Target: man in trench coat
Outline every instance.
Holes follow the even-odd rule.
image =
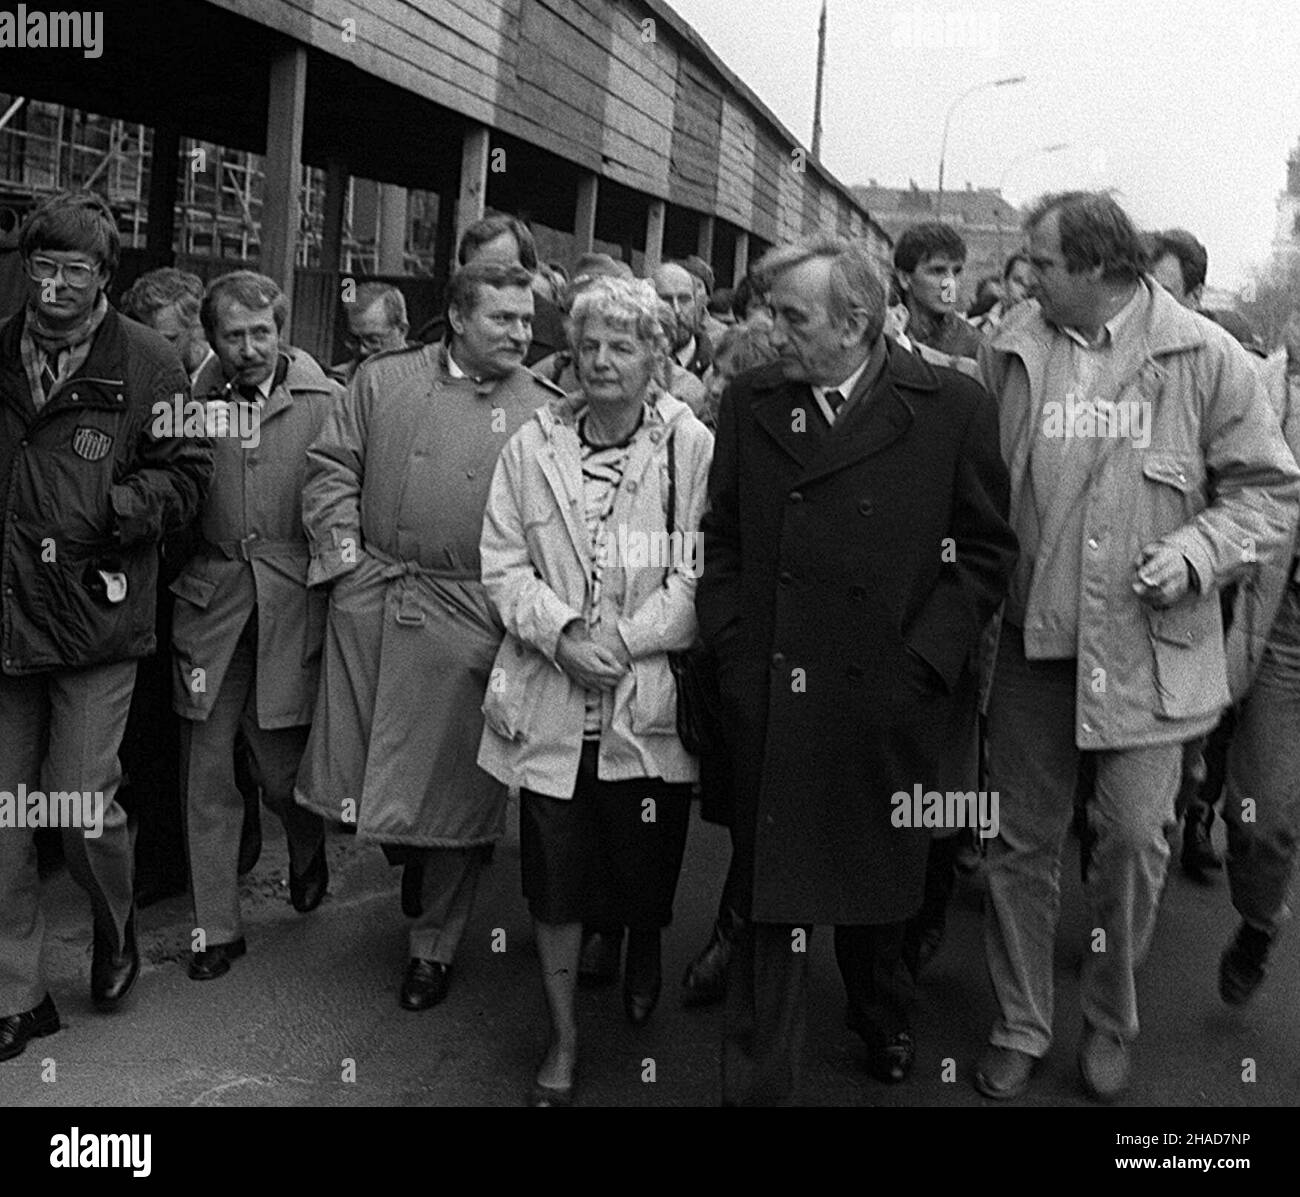
[[[306,353],[282,347],[288,301],[270,277],[238,270],[211,283],[200,313],[215,355],[194,385],[213,444],[216,471],[200,521],[196,554],[173,584],[174,707],[182,717],[181,758],[186,829],[196,922],[189,973],[193,980],[217,979],[247,950],[240,922],[237,871],[246,804],[235,779],[234,748],[237,730],[243,730],[266,801],[284,823],[289,846],[291,902],[304,914],[320,904],[328,884],[323,822],[293,802],[293,789],[311,721],[324,625],[324,599],[307,588],[308,549],[299,508],[307,449],[343,392]]]
[[[723,397],[703,531],[705,558],[696,602],[702,631],[715,652],[737,762],[735,848],[749,920],[732,963],[723,1047],[723,1103],[746,1105],[784,1102],[794,1094],[805,1015],[807,941],[813,924],[835,924],[837,957],[848,995],[848,1024],[868,1042],[870,1071],[884,1081],[901,1081],[912,1067],[914,982],[903,960],[904,925],[921,904],[927,853],[926,830],[896,825],[894,793],[935,790],[952,771],[947,756],[965,744],[952,733],[973,711],[972,657],[982,629],[1003,595],[1016,557],[1016,540],[1007,523],[1008,477],[999,454],[996,411],[978,383],[929,364],[882,337],[886,296],[859,244],[823,238],[774,250],[760,266],[770,284],[779,362],[737,378]]]
[[[312,546],[311,584],[332,584],[319,705],[297,794],[299,803],[335,821],[356,822],[358,838],[378,842],[421,879],[420,912],[410,930],[408,963],[399,1000],[404,1009],[425,1010],[445,998],[451,964],[470,915],[484,848],[504,834],[506,788],[476,765],[489,674],[504,631],[480,581],[479,539],[496,459],[507,440],[545,401],[562,393],[522,367],[530,336],[533,304],[529,272],[516,265],[484,260],[460,268],[449,286],[450,343],[376,355],[360,366],[345,399],[310,452],[302,510]]]

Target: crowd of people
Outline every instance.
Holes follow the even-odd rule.
[[[517,795],[522,876],[550,1027],[549,1047],[526,1091],[531,1106],[572,1105],[580,1066],[575,987],[617,983],[634,1027],[653,1017],[693,805],[732,836],[715,927],[680,983],[684,1005],[723,1004],[722,1103],[785,1104],[798,1098],[812,932],[831,925],[849,1028],[863,1038],[870,1075],[897,1084],[913,1070],[918,977],[941,946],[957,871],[981,868],[987,880],[984,948],[999,1015],[971,1075],[987,1098],[1020,1096],[1053,1043],[1053,953],[1066,842],[1078,836],[1092,939],[1081,978],[1080,1082],[1095,1100],[1123,1094],[1139,1024],[1134,975],[1148,951],[1179,819],[1182,867],[1199,878],[1223,867],[1209,834],[1217,805],[1227,828],[1227,880],[1241,923],[1219,964],[1223,1001],[1242,1005],[1258,989],[1284,920],[1300,830],[1300,556],[1300,370],[1279,374],[1239,315],[1201,311],[1207,254],[1185,230],[1141,234],[1113,197],[1080,191],[1043,197],[1025,219],[1025,243],[960,311],[966,244],[951,225],[921,222],[899,236],[888,271],[858,242],[823,236],[773,248],[732,290],[699,257],[655,264],[645,279],[606,253],[543,264],[524,222],[490,215],[463,234],[442,317],[412,334],[400,288],[369,282],[344,295],[349,357],[327,366],[290,343],[288,300],[270,277],[239,269],[208,282],[170,267],[146,273],[110,304],[121,244],[112,211],[87,192],[54,196],[20,230],[27,303],[0,326],[0,789],[27,813],[65,793],[99,796],[99,834],[50,818],[0,818],[0,1061],[61,1027],[41,959],[45,935],[35,826],[56,825],[69,871],[91,897],[93,1005],[119,1009],[139,975],[136,910],[188,888],[194,909],[190,978],[216,981],[246,953],[238,881],[258,860],[263,801],[286,829],[291,905],[306,915],[328,895],[331,827],[378,846],[397,867],[410,941],[396,996],[412,1012],[444,1001],[478,886]]]

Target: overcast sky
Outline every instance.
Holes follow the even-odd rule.
[[[843,182],[935,187],[945,113],[962,90],[986,80],[1024,74],[1026,83],[975,92],[953,114],[945,171],[945,189],[998,185],[1005,173],[1004,193],[1016,205],[1047,189],[1113,187],[1141,227],[1186,226],[1209,248],[1209,285],[1235,289],[1269,253],[1288,152],[1300,137],[1300,4],[1284,0],[830,0],[822,159]],[[674,7],[805,145],[811,141],[819,0],[670,0]],[[1019,156],[1060,141],[1070,149],[1016,161]]]

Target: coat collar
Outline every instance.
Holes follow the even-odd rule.
[[[313,393],[332,394],[339,385],[330,380],[316,361],[302,350],[287,345],[280,350],[288,362],[284,380],[272,390],[261,413],[262,423],[291,406],[298,397]],[[202,401],[226,396],[226,383],[219,360],[214,356],[201,368],[192,388],[194,396]]]
[[[1147,275],[1138,284],[1147,295],[1143,310],[1134,314],[1139,335],[1144,339],[1149,355],[1154,357],[1199,348],[1205,341],[1205,318],[1180,305],[1158,284]],[[1012,309],[992,337],[991,347],[994,351],[1019,354],[1030,366],[1045,358],[1054,340],[1061,334],[1044,318],[1038,301],[1029,301]]]
[[[868,367],[855,389],[854,400],[834,429],[820,435],[810,429],[809,422],[822,419],[809,385],[786,381],[778,363],[764,368],[754,381],[754,420],[804,469],[798,483],[810,482],[846,468],[881,451],[905,434],[915,417],[909,396],[938,391],[941,383],[930,364],[883,336],[872,351],[884,358],[877,372]]]

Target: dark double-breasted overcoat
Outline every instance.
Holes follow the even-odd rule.
[[[876,924],[910,918],[922,900],[928,833],[894,826],[892,794],[943,786],[975,720],[973,658],[981,630],[1002,599],[1016,558],[1016,539],[1007,522],[1008,476],[1000,455],[995,404],[979,384],[886,342],[878,370],[868,369],[834,427],[827,427],[809,386],[787,381],[779,363],[740,376],[722,400],[703,534],[704,567],[696,595],[703,637],[715,649],[736,767],[735,859],[754,920],[794,924]]]

